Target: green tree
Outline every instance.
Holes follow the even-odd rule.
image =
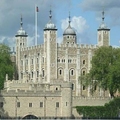
[[[97,81],[96,84],[98,84],[100,88],[101,87],[104,91],[107,89],[109,90],[111,97],[114,97],[114,93],[118,90],[120,90],[120,50],[119,48],[105,47],[101,47],[99,48],[95,51],[95,52],[91,62],[92,63],[92,67],[90,71],[89,75],[91,79],[89,79],[89,82]]]
[[[3,44],[0,44],[0,89],[3,89],[4,85],[4,82],[6,74],[10,75],[9,76],[9,79],[12,79],[13,75],[14,69],[12,62],[10,58],[10,48],[7,46]]]

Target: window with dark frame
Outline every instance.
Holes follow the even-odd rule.
[[[59,102],[56,102],[56,108],[59,108]]]
[[[43,102],[40,102],[40,107],[43,107]]]
[[[20,107],[20,102],[17,102],[17,107]]]
[[[29,107],[32,107],[32,103],[29,103]]]

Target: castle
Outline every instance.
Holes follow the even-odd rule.
[[[76,97],[91,97],[90,86],[86,88],[86,86],[79,80],[79,76],[84,75],[90,71],[91,67],[91,61],[95,51],[98,47],[103,46],[109,46],[110,42],[110,30],[104,22],[104,11],[102,14],[102,22],[100,26],[97,31],[97,45],[93,45],[77,44],[77,36],[75,30],[71,26],[71,21],[69,15],[68,27],[64,30],[62,43],[58,44],[57,41],[57,30],[56,26],[52,21],[51,9],[50,11],[49,22],[45,25],[44,32],[44,44],[28,47],[27,46],[27,38],[28,36],[26,32],[23,28],[23,23],[21,17],[21,26],[16,35],[15,34],[16,44],[16,54],[11,55],[12,60],[16,62],[17,69],[18,73],[18,80],[11,80],[13,81],[8,80],[8,75],[6,75],[6,79],[4,89],[1,94],[7,102],[10,101],[9,106],[7,103],[4,108],[8,113],[9,116],[16,117],[20,116],[22,117],[29,114],[30,115],[32,114],[38,116],[46,117],[46,116],[50,117],[57,116],[62,117],[66,117],[70,118],[72,114],[72,110],[73,103],[75,106]],[[94,95],[96,97],[103,97],[103,92],[101,88],[96,88]],[[13,108],[10,108],[10,104],[14,106]],[[109,98],[109,93],[105,95]]]

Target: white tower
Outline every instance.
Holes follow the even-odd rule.
[[[48,83],[53,80],[56,80],[57,78],[57,41],[56,43],[57,35],[57,30],[55,25],[53,24],[51,19],[52,19],[51,11],[50,9],[50,13],[49,17],[50,19],[49,21],[46,25],[44,31],[44,62],[45,60],[44,67],[44,74],[45,82],[49,82]]]
[[[21,60],[20,62],[21,58],[21,52],[20,52],[23,47],[24,49],[27,45],[27,36],[28,36],[26,32],[25,33],[25,29],[24,31],[22,27],[23,26],[22,17],[21,15],[21,23],[20,24],[21,26],[16,35],[15,34],[16,40],[16,63],[19,77],[18,75],[18,79],[21,79],[22,75],[21,77],[20,68]]]
[[[104,22],[104,10],[102,13],[102,22],[98,30],[98,34],[97,32],[98,36],[97,34],[98,40],[98,46],[109,46],[110,44],[110,29],[108,28],[107,27],[105,23]]]

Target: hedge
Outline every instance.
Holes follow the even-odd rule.
[[[94,119],[99,118],[105,118],[109,119],[107,118],[111,119],[109,118],[113,119],[111,118],[116,118],[120,117],[119,114],[120,116],[120,97],[116,98],[115,98],[108,103],[107,103],[103,106],[76,106],[77,112],[81,115],[83,115],[83,118],[90,118]]]

